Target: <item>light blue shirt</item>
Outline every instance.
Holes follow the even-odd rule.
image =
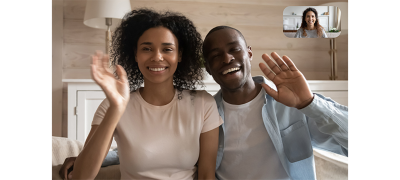
[[[324,150],[347,156],[348,154],[348,108],[335,102],[331,99],[323,96],[319,94],[315,94],[312,102],[306,107],[300,110],[286,106],[276,101],[266,93],[264,104],[262,107],[262,117],[264,125],[269,135],[278,154],[280,161],[290,178],[294,180],[301,179],[311,180],[316,179],[313,152],[313,147]],[[223,156],[225,143],[224,139],[225,131],[225,124],[221,124],[219,134],[219,142],[216,169],[220,167]],[[225,120],[221,89],[214,97],[218,107],[219,115]],[[256,83],[267,83],[267,81],[263,76],[252,77]],[[259,167],[260,171],[269,167]]]

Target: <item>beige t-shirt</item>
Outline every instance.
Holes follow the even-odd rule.
[[[195,165],[199,157],[200,145],[199,139],[201,133],[209,131],[218,127],[224,122],[218,112],[216,103],[213,97],[205,91],[197,91],[193,96],[187,89],[182,92],[182,99],[178,100],[178,95],[179,91],[176,91],[173,100],[165,106],[157,106],[149,104],[143,99],[138,91],[131,93],[129,102],[114,132],[114,137],[117,143],[120,163],[121,179],[193,179],[193,175],[196,170]],[[110,105],[106,98],[98,107],[93,120],[92,125],[99,125],[103,119],[106,111]]]

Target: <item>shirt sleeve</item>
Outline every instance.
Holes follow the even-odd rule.
[[[218,112],[216,101],[214,99],[208,92],[204,91],[203,94],[203,98],[204,102],[203,106],[204,114],[204,121],[201,133],[207,132],[216,128],[223,124],[223,121]]]
[[[328,38],[326,33],[324,29],[323,28],[323,32],[322,37],[324,38]]]
[[[319,94],[315,93],[312,103],[299,111],[303,112],[308,118],[309,129],[313,146],[317,148],[329,151],[346,156],[348,156],[348,107],[341,105],[329,98]]]
[[[91,124],[92,125],[100,125],[100,124],[104,118],[105,115],[107,110],[108,109],[110,105],[108,100],[106,99],[104,99],[99,106],[96,111],[94,115],[93,120]]]
[[[302,28],[299,28],[296,33],[294,37],[295,38],[301,38],[302,30]]]

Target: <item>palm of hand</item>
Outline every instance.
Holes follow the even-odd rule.
[[[108,68],[109,59],[107,55],[102,55],[99,51],[96,55],[92,56],[92,64],[91,68],[92,72],[92,76],[94,80],[103,90],[105,94],[111,105],[125,105],[128,103],[130,90],[129,89],[129,84],[125,70],[121,66],[117,65],[117,74],[119,78],[117,79],[111,71],[109,67]]]
[[[291,107],[295,107],[299,109],[303,108],[311,102],[313,98],[313,96],[304,77],[300,71],[296,68],[291,60],[287,56],[283,56],[283,60],[287,63],[284,63],[277,53],[271,53],[272,57],[274,58],[277,63],[276,65],[265,53],[262,57],[271,69],[270,71],[264,63],[260,63],[260,67],[263,72],[276,86],[278,91],[274,90],[267,85],[266,84],[262,84],[267,93],[271,96],[277,101],[287,106]]]

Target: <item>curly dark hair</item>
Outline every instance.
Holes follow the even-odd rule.
[[[202,81],[204,73],[202,69],[202,62],[201,58],[202,54],[202,39],[193,23],[183,15],[179,13],[167,11],[162,14],[146,8],[133,10],[125,15],[119,27],[118,26],[113,34],[110,56],[113,65],[119,64],[126,70],[128,77],[130,92],[138,90],[144,81],[143,76],[139,69],[138,64],[135,59],[137,48],[137,43],[142,34],[148,29],[158,27],[164,27],[168,29],[174,34],[178,41],[179,52],[182,54],[182,61],[178,63],[178,65],[173,77],[174,88],[178,90],[181,94],[182,90],[195,90],[197,85],[204,86]]]
[[[307,35],[306,31],[304,30],[307,28],[307,24],[305,18],[306,18],[306,14],[310,11],[312,11],[315,15],[316,20],[314,24],[315,28],[316,26],[317,32],[318,37],[321,37],[323,33],[324,28],[319,24],[318,15],[318,13],[316,9],[314,8],[309,7],[308,9],[307,7],[307,9],[303,11],[301,27],[303,30],[303,36],[306,37]]]

